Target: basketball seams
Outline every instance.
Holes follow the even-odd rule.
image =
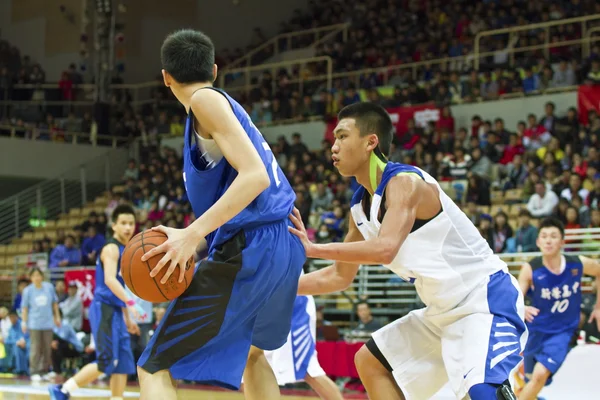
[[[128,278],[129,284],[128,286],[135,296],[139,297],[136,290],[135,290],[131,274],[132,268],[131,268],[133,257],[139,248],[139,247],[134,250],[129,258],[128,269]],[[122,271],[122,265],[121,266],[121,273]],[[122,264],[122,260],[121,259],[121,264]]]
[[[170,301],[164,294],[160,287],[156,281],[156,278],[152,278],[152,280],[155,284],[158,290],[163,297],[166,301]],[[145,231],[143,231],[141,236],[141,240],[142,244],[141,244],[143,252],[146,253],[145,249],[144,236]],[[150,266],[148,261],[144,261],[148,268],[148,271],[151,273],[152,269]],[[149,242],[148,246],[152,245]],[[155,248],[158,245],[154,245]],[[165,236],[167,235],[162,234]]]

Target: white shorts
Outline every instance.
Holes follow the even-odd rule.
[[[475,290],[456,308],[443,314],[432,315],[427,308],[413,311],[374,333],[372,337],[380,351],[392,368],[394,377],[407,400],[430,400],[448,381],[458,400],[466,397],[471,386],[482,383],[500,384],[509,379],[510,373],[520,361],[527,339],[527,331],[524,321],[524,299],[515,278],[502,270],[488,277],[488,282]]]
[[[292,319],[292,327],[286,343],[279,349],[272,351],[265,351],[265,354],[275,374],[279,385],[283,385],[303,381],[306,375],[313,377],[323,376],[326,375],[318,362],[316,348],[316,308],[314,300],[312,296],[298,296],[295,303]]]

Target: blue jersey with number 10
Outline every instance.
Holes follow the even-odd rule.
[[[293,209],[295,200],[295,193],[280,168],[270,148],[260,132],[252,122],[249,116],[242,106],[224,92],[208,86],[205,90],[214,90],[222,94],[228,101],[235,115],[247,134],[262,160],[268,172],[271,183],[249,206],[206,238],[209,246],[209,250],[231,238],[240,230],[251,228],[288,218]],[[187,194],[194,213],[198,217],[208,210],[227,190],[237,175],[237,171],[230,165],[224,157],[211,169],[206,169],[206,164],[198,149],[194,128],[194,116],[190,108],[184,134],[183,175]]]
[[[543,265],[542,257],[537,257],[529,261],[533,271],[532,280],[532,288],[529,293],[532,300],[532,305],[540,310],[539,314],[535,317],[532,323],[527,325],[531,332],[558,333],[568,331],[574,331],[578,325],[580,317],[580,310],[582,298],[581,293],[581,282],[583,271],[583,265],[578,256],[565,255],[565,270],[560,274],[554,274]]]

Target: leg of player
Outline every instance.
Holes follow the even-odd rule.
[[[519,396],[519,400],[535,400],[540,391],[543,389],[551,373],[544,365],[538,362],[535,366],[531,377],[529,381],[522,390]]]
[[[368,393],[371,400],[406,400],[397,384],[392,374],[371,352],[365,345],[357,353],[355,357],[355,362],[360,378]]]
[[[109,384],[111,392],[111,396],[112,396],[111,400],[122,400],[122,397],[125,391],[126,386],[127,382],[127,374],[113,374],[110,378],[110,382]]]
[[[98,363],[92,363],[86,365],[74,376],[66,381],[62,386],[56,385],[51,386],[49,390],[51,400],[59,400],[68,399],[71,393],[77,390],[78,388],[83,387],[91,383],[100,377],[101,373],[98,368]]]
[[[162,370],[155,373],[151,374],[139,366],[137,368],[140,385],[140,400],[161,399],[169,400],[173,399],[177,399],[176,387],[176,383],[171,376],[169,370]]]
[[[305,382],[317,393],[322,400],[343,400],[343,397],[339,389],[335,383],[331,379],[325,375],[316,377],[312,377],[308,373],[305,378]]]
[[[280,399],[280,392],[275,375],[265,356],[264,351],[252,345],[248,354],[248,358],[243,377],[244,383],[244,392],[246,400],[252,400],[271,399],[275,400]]]

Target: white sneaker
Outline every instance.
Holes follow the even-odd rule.
[[[54,371],[53,371],[43,376],[43,380],[45,380],[50,381],[55,379],[57,375]]]
[[[40,382],[42,381],[42,377],[38,374],[35,374],[31,376],[30,379],[33,382]]]

